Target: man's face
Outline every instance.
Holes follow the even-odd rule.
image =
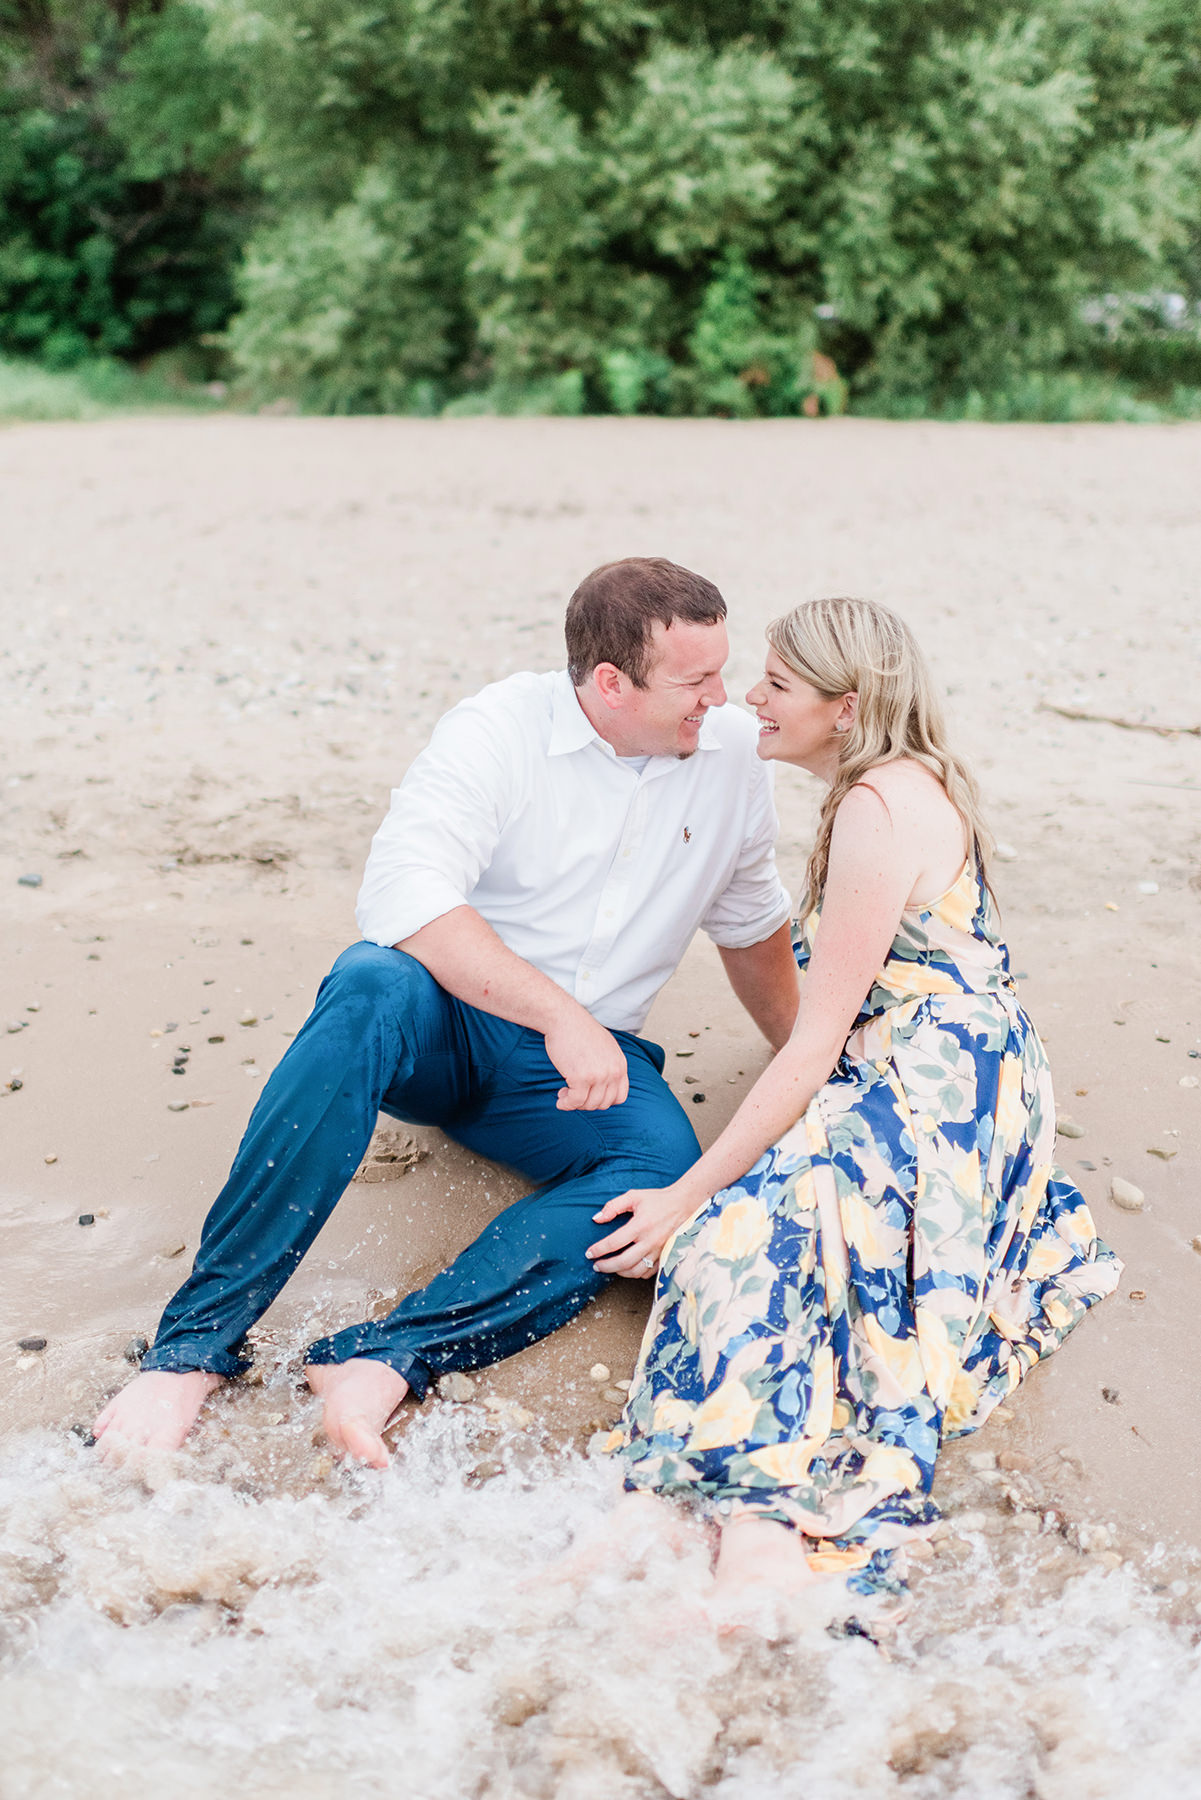
[[[656,621],[652,630],[652,664],[645,688],[636,688],[623,677],[622,698],[613,723],[618,729],[611,740],[619,754],[689,757],[697,750],[701,722],[710,706],[723,706],[727,697],[720,673],[730,653],[725,623],[697,624],[675,619],[668,627]]]

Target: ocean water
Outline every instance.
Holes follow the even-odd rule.
[[[1201,1795],[1201,1572],[1160,1548],[1128,1555],[1111,1529],[1075,1525],[997,1476],[965,1474],[942,1496],[948,1515],[933,1557],[915,1569],[907,1616],[865,1621],[877,1640],[853,1634],[817,1600],[735,1632],[717,1633],[702,1606],[708,1570],[703,1548],[646,1557],[602,1532],[619,1480],[612,1464],[561,1450],[475,1406],[434,1405],[414,1419],[388,1472],[340,1471],[314,1445],[312,1406],[285,1396],[282,1412],[262,1412],[226,1437],[210,1431],[188,1455],[149,1458],[136,1472],[104,1469],[77,1438],[41,1430],[9,1439],[0,1459],[0,1792],[5,1800],[141,1800],[141,1796],[401,1800],[834,1800],[904,1795],[905,1800],[1102,1800]],[[592,1545],[569,1575],[562,1559]]]

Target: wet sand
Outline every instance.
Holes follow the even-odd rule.
[[[1059,1149],[1127,1267],[1122,1286],[977,1439],[948,1450],[940,1481],[1010,1554],[1004,1490],[1029,1482],[1029,1517],[1055,1510],[1056,1555],[1119,1559],[1166,1592],[1151,1545],[1196,1546],[1201,1535],[1201,1465],[1189,1383],[1200,1292],[1201,1019],[1196,932],[1201,860],[1200,430],[1193,427],[944,427],[836,421],[750,425],[646,421],[337,421],[218,418],[26,427],[0,434],[4,806],[0,890],[4,921],[0,1325],[1,1421],[29,1494],[83,1492],[87,1460],[56,1436],[128,1375],[122,1352],[179,1284],[252,1102],[353,926],[358,872],[392,786],[453,700],[512,670],[559,665],[563,603],[581,573],[616,554],[664,553],[716,578],[732,607],[730,691],[738,697],[758,671],[763,623],[797,599],[824,592],[866,593],[902,609],[926,645],[1005,850],[994,876],[1025,1001],[1049,1044],[1060,1108],[1084,1130]],[[260,1488],[311,1505],[333,1480],[285,1362],[305,1341],[420,1281],[520,1189],[516,1179],[419,1130],[425,1160],[395,1180],[354,1184],[301,1273],[263,1324],[263,1386],[223,1394],[202,1428],[182,1510],[220,1504],[205,1482],[239,1456]],[[467,1408],[428,1402],[409,1436],[462,1430],[464,1467],[503,1461],[495,1443],[539,1445],[586,1513],[597,1472],[565,1477],[554,1446],[581,1446],[616,1414],[649,1300],[643,1284],[620,1284],[557,1337],[481,1377]],[[707,1142],[766,1059],[709,946],[697,942],[649,1022]],[[780,771],[781,865],[795,893],[814,817],[815,783]],[[55,1599],[122,1617],[86,1558]],[[144,1560],[129,1578],[133,1619],[176,1590]],[[701,1775],[627,1789],[602,1757],[609,1793],[692,1792]],[[1123,1213],[1107,1197],[1114,1174],[1145,1191],[1144,1210]],[[1066,717],[1054,707],[1118,718],[1156,731]],[[954,1557],[928,1578],[955,1592]],[[212,1575],[213,1604],[231,1605],[226,1578]],[[498,1529],[520,1531],[516,1497]]]

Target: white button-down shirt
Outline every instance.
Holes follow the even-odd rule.
[[[791,909],[773,860],[776,825],[769,767],[757,760],[755,722],[732,705],[708,711],[692,757],[652,756],[641,769],[619,757],[587,720],[567,673],[513,675],[456,706],[439,721],[429,745],[412,763],[372,844],[356,913],[365,939],[391,947],[464,902],[477,910],[513,952],[546,974],[610,1028],[637,1031],[699,925],[720,947],[743,948],[764,940],[788,918]]]

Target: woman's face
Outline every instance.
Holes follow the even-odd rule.
[[[855,695],[828,697],[793,671],[769,647],[763,677],[746,693],[747,704],[755,709],[760,725],[758,756],[764,760],[779,760],[809,769],[829,780],[838,760],[839,739],[854,717]]]

